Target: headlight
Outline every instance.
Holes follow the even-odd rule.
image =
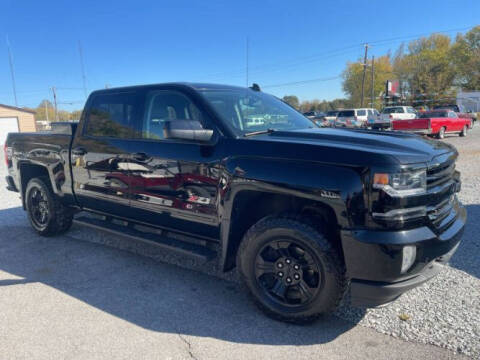
[[[391,196],[397,197],[421,194],[426,193],[426,170],[418,170],[414,171],[404,172],[394,174],[382,173],[375,173],[373,180],[373,187],[377,189],[381,189]]]
[[[408,246],[403,247],[402,254],[402,261],[401,272],[402,274],[409,270],[410,268],[413,264],[416,258],[416,247],[410,245]]]

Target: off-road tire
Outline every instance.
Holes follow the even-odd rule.
[[[28,182],[25,193],[25,203],[28,216],[30,223],[33,228],[39,235],[47,237],[61,234],[70,229],[73,219],[73,210],[63,205],[55,195],[52,190],[49,179],[45,177],[39,177],[37,178],[33,178]],[[32,204],[29,199],[34,189],[41,191],[45,194],[47,205],[49,216],[48,214],[48,219],[44,225],[39,225],[33,220],[32,209]]]
[[[311,323],[321,316],[332,312],[337,308],[344,296],[349,286],[349,281],[346,274],[343,258],[329,241],[322,230],[317,228],[304,219],[300,219],[294,216],[285,215],[280,217],[269,216],[262,219],[252,226],[244,235],[237,254],[237,269],[240,278],[248,290],[257,306],[267,315],[278,320],[295,323]],[[255,259],[261,248],[275,237],[288,237],[293,238],[314,254],[323,267],[324,275],[322,288],[311,301],[303,307],[292,311],[289,307],[270,302],[258,283],[255,273]]]

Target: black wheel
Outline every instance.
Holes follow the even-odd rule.
[[[445,133],[445,127],[442,127],[437,135],[437,138],[440,139],[444,139]]]
[[[342,299],[348,285],[343,261],[332,245],[320,231],[292,217],[266,217],[250,228],[243,238],[237,256],[237,269],[241,278],[249,290],[256,304],[269,316],[284,321],[300,323],[310,322],[316,319],[321,315],[334,311]]]
[[[25,201],[28,217],[32,226],[37,233],[43,236],[51,236],[63,233],[71,227],[73,218],[73,211],[67,207],[63,206],[55,196],[52,191],[47,178],[33,178],[28,182],[25,194]]]
[[[460,133],[460,136],[463,137],[467,136],[468,127],[469,126],[465,125]]]

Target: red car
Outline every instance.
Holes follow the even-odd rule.
[[[444,138],[445,133],[458,133],[462,136],[467,136],[467,130],[472,127],[472,122],[471,118],[466,118],[460,117],[454,112],[450,110],[434,110],[426,112],[420,114],[418,118],[410,120],[394,120],[392,123],[393,130],[410,131],[417,133],[425,134],[435,136],[440,139]]]

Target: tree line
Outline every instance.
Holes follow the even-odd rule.
[[[371,79],[372,59],[368,60],[366,64],[366,79],[364,89],[364,107],[382,108],[384,103],[385,85],[387,80],[398,80],[400,87],[397,103],[414,106],[444,104],[455,102],[456,92],[460,90],[468,91],[475,90],[480,91],[480,26],[476,26],[465,34],[458,34],[453,41],[448,35],[434,34],[400,45],[394,54],[387,53],[375,59],[373,65],[373,87],[374,101],[371,105],[372,83]],[[363,58],[355,62],[348,62],[342,74],[342,88],[347,97],[330,101],[322,100],[300,101],[296,95],[285,95],[283,100],[302,112],[311,111],[326,111],[341,108],[359,107],[361,103],[362,82],[364,69]]]
[[[79,120],[81,115],[82,110],[77,110],[69,111],[65,110],[57,109],[57,113],[55,117],[55,107],[49,100],[43,99],[37,107],[32,109],[35,113],[35,120],[62,121],[66,121]]]

